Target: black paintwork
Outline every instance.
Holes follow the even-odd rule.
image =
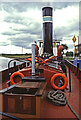
[[[50,53],[49,54],[53,55],[53,51],[52,38],[53,40],[52,35],[53,28],[52,25],[53,27],[52,22],[44,22],[43,25],[43,43],[44,47],[43,45],[44,51],[42,52],[46,53]],[[46,16],[52,16],[52,8],[50,7],[45,7],[42,9],[43,13],[43,17]]]

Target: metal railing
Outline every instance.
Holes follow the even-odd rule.
[[[65,64],[68,66],[70,66],[70,70],[75,74],[80,81],[81,81],[81,69],[79,69],[79,67],[78,63],[76,67],[74,64],[67,60],[65,60]]]

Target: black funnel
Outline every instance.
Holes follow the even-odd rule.
[[[44,47],[43,45],[44,52],[43,50],[44,53],[48,53],[52,55],[53,55],[53,50],[52,37],[53,26],[52,23],[52,8],[50,7],[44,7],[43,9],[42,7],[43,15],[43,43]]]

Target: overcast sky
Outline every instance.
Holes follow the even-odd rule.
[[[56,39],[62,39],[62,43],[67,45],[69,47],[69,51],[72,51],[73,49],[73,44],[72,39],[75,33],[76,38],[79,34],[79,2],[52,2],[48,3],[42,2],[5,2],[1,2],[0,5],[0,53],[22,53],[22,46],[23,48],[23,53],[30,53],[31,51],[31,44],[35,41],[40,40],[38,39],[43,39],[43,27],[42,22],[43,24],[42,17],[42,7],[46,6],[50,6],[53,7],[53,39],[54,37],[54,32],[55,30]],[[78,41],[78,39],[76,42],[77,45]]]

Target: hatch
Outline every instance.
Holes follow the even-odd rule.
[[[19,94],[28,94],[35,95],[36,91],[37,93],[38,88],[23,88],[19,87],[15,87],[13,88],[6,92],[6,93]]]

